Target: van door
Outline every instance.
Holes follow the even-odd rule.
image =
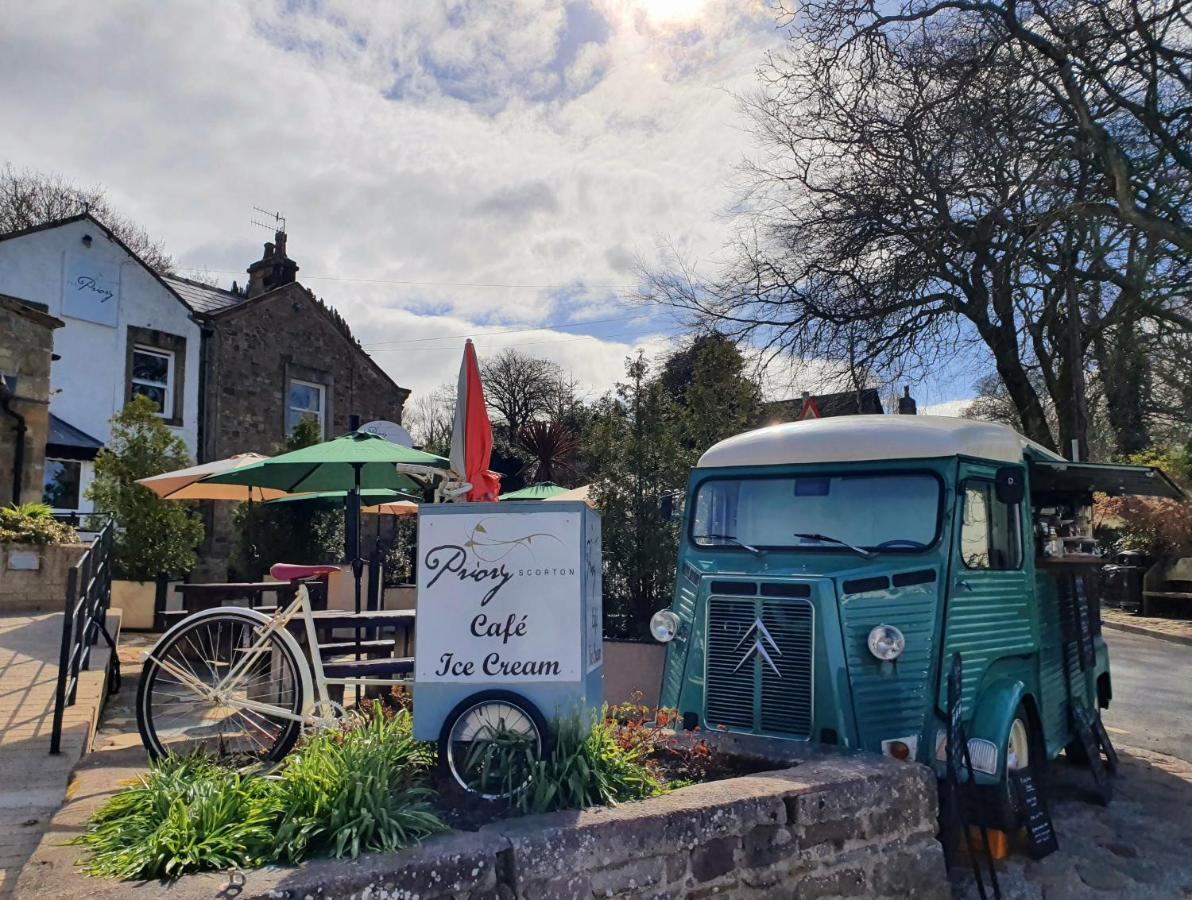
[[[945,620],[941,671],[947,671],[948,661],[956,651],[962,654],[964,677],[963,701],[966,713],[971,715],[975,691],[992,665],[1005,658],[1027,656],[1038,651],[1037,628],[1032,602],[1033,588],[1027,569],[1024,504],[1008,505],[997,499],[994,479],[997,466],[961,460],[958,465],[958,500],[954,508],[953,546]],[[939,706],[944,707],[946,686],[941,678]]]

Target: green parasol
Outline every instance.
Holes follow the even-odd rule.
[[[498,497],[499,501],[516,500],[543,500],[566,492],[570,489],[550,482],[540,482],[528,485],[518,490],[503,494]]]

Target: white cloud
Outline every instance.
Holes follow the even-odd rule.
[[[545,0],[474,4],[451,1],[394,4],[386,0],[276,3],[123,0],[106,4],[7,3],[0,40],[0,119],[6,123],[5,157],[13,162],[106,185],[119,207],[165,240],[184,265],[206,268],[226,283],[252,261],[269,235],[248,224],[256,204],[287,215],[291,252],[302,268],[298,277],[339,308],[366,343],[406,336],[421,317],[429,330],[450,319],[470,334],[488,327],[536,327],[609,317],[616,295],[633,281],[633,258],[652,259],[660,240],[671,241],[696,260],[711,258],[720,246],[735,164],[749,148],[732,93],[749,90],[762,50],[778,41],[766,7],[729,0],[593,0],[592,5]],[[610,384],[631,344],[657,334],[658,323],[634,318],[621,329],[592,326],[589,339],[535,344],[526,348],[573,360],[593,386]],[[421,388],[434,353],[378,355],[398,382]]]

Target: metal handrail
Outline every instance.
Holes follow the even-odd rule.
[[[89,667],[91,649],[101,633],[112,644],[104,623],[106,612],[110,605],[112,572],[112,552],[115,528],[113,520],[108,519],[84,554],[68,572],[63,626],[56,686],[50,753],[60,753],[64,710],[75,703],[80,670],[86,671]],[[109,664],[112,690],[118,688],[119,670],[115,647],[112,645]]]

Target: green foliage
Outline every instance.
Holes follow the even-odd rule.
[[[647,638],[649,616],[670,601],[678,545],[679,517],[664,522],[660,512],[663,494],[683,491],[690,471],[704,451],[718,441],[751,428],[757,420],[761,401],[760,387],[746,374],[744,357],[731,341],[719,335],[706,335],[665,359],[657,376],[641,354],[627,363],[627,380],[594,406],[583,438],[591,476],[593,500],[603,515],[605,636]]]
[[[335,564],[342,559],[344,543],[342,508],[337,511],[317,502],[273,504],[239,504],[232,517],[238,536],[233,568],[235,576],[250,581],[260,581],[271,564],[279,561],[304,564]],[[312,419],[304,419],[297,423],[275,452],[279,454],[300,449],[320,443],[319,423]]]
[[[0,507],[0,543],[12,542],[45,545],[78,542],[78,536],[73,527],[54,521],[51,508],[45,503],[26,503],[25,504]]]
[[[151,581],[161,574],[177,576],[188,572],[196,563],[195,547],[203,540],[204,527],[190,504],[158,498],[153,492],[135,483],[139,479],[186,467],[189,463],[184,442],[170,430],[156,413],[156,404],[139,395],[111,420],[111,437],[107,446],[99,452],[95,462],[95,478],[87,493],[99,511],[113,516],[119,529],[115,542],[114,565],[117,576],[137,581]]]
[[[431,750],[414,740],[408,711],[386,717],[376,704],[368,719],[344,730],[319,732],[283,762],[276,774],[244,774],[206,757],[169,757],[154,765],[138,785],[113,796],[88,823],[78,842],[90,852],[82,867],[90,874],[125,879],[176,877],[187,872],[288,863],[319,854],[356,857],[360,852],[397,850],[445,828],[424,803],[429,791],[418,785],[431,762]]]
[[[513,806],[519,813],[533,813],[611,805],[654,796],[664,791],[664,784],[645,766],[646,752],[642,746],[625,746],[617,740],[615,724],[603,719],[587,730],[579,716],[559,721],[554,727],[555,743],[549,756],[541,760],[530,759],[530,782],[526,789],[514,795]]]
[[[377,705],[364,727],[345,732],[323,732],[289,757],[276,780],[275,798],[283,814],[276,832],[275,859],[292,863],[310,855],[357,856],[364,851],[394,851],[417,841],[421,837],[446,829],[425,803],[432,792],[418,785],[422,775],[433,763],[433,750],[413,739],[410,713],[403,709],[387,719]]]

